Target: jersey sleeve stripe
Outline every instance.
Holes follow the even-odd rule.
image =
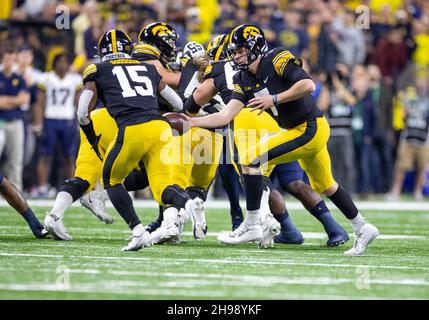
[[[97,68],[96,65],[92,64],[88,66],[83,73],[83,79],[84,79],[90,75],[97,72]]]
[[[282,51],[278,54],[277,54],[273,60],[273,64],[276,64],[278,60],[279,59],[283,56],[289,52],[286,51]]]
[[[293,56],[292,54],[288,53],[287,53],[279,57],[279,58],[274,65],[276,71],[279,75],[283,75],[283,72],[288,62]]]
[[[142,45],[138,45],[134,47],[133,53],[138,54],[148,54],[153,55],[158,58],[160,57],[160,54],[156,49],[149,45],[144,44]]]
[[[284,73],[285,68],[289,60],[290,59],[288,59],[284,61],[280,68],[280,74],[283,75]]]
[[[83,74],[83,78],[85,78],[89,76],[89,75],[94,73],[97,71],[95,70],[91,70],[87,71],[87,72]]]

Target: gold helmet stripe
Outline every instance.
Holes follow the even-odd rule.
[[[116,30],[112,30],[111,35],[112,48],[113,54],[116,54],[117,53],[117,49],[116,34]]]
[[[218,47],[216,51],[215,58],[214,56],[214,61],[218,61],[223,50],[223,45],[222,45]]]

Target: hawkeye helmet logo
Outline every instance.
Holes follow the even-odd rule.
[[[260,32],[258,28],[253,26],[249,26],[244,29],[243,34],[244,38],[249,38],[251,36],[256,36],[260,34]]]
[[[167,27],[163,25],[161,25],[153,28],[152,32],[155,36],[159,36],[168,35],[171,33],[171,30]]]

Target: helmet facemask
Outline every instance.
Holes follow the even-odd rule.
[[[226,50],[226,54],[228,58],[232,63],[235,70],[248,70],[251,64],[257,60],[267,49],[267,46],[264,38],[260,35],[256,35],[248,38],[245,44],[239,44],[233,43],[229,44]],[[244,47],[247,52],[247,62],[240,64],[237,63],[234,58],[235,54],[239,49]]]
[[[177,42],[178,37],[175,33],[171,35],[169,34],[167,35],[160,36],[160,40],[157,45],[157,48],[160,50],[162,62],[166,64],[172,62],[174,62],[179,51],[176,45],[176,40]]]

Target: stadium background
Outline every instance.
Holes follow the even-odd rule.
[[[64,51],[68,53],[73,71],[80,73],[94,58],[98,37],[109,28],[119,28],[129,33],[135,41],[142,26],[157,20],[166,21],[174,26],[180,37],[178,45],[183,47],[191,39],[206,45],[214,35],[227,32],[234,26],[244,23],[253,23],[263,28],[270,47],[284,46],[304,61],[304,66],[310,73],[317,84],[316,94],[319,104],[323,91],[327,89],[331,102],[327,105],[344,111],[349,121],[346,130],[339,130],[330,147],[334,168],[334,174],[343,186],[365,198],[374,194],[387,194],[391,187],[400,133],[404,129],[403,112],[416,100],[425,101],[426,96],[418,97],[417,79],[424,79],[423,86],[427,89],[427,69],[429,62],[429,2],[422,0],[325,1],[321,0],[280,1],[267,0],[263,1],[191,0],[178,1],[152,0],[67,1],[43,0],[2,0],[0,6],[0,53],[12,49],[16,52],[17,66],[16,71],[23,76],[32,97],[30,105],[23,109],[26,135],[24,150],[23,188],[32,197],[51,197],[64,178],[61,150],[56,153],[51,165],[49,180],[51,190],[42,189],[38,186],[37,167],[40,139],[35,134],[32,126],[34,105],[37,91],[36,84],[39,73],[51,70],[55,55]],[[356,8],[362,4],[369,6],[370,21],[368,30],[356,28]],[[61,4],[68,6],[71,18],[69,29],[58,29],[56,25],[57,18],[64,12],[57,10]],[[413,175],[411,171],[404,184],[404,191],[413,192]],[[214,190],[214,197],[225,197],[221,184],[216,183]],[[354,97],[353,105],[342,101],[345,91]],[[424,186],[423,193],[429,195],[429,186]],[[350,141],[347,149],[341,141]],[[429,103],[422,103],[423,107],[429,110]],[[7,157],[3,151],[2,162]],[[337,77],[342,84],[335,84]],[[414,194],[419,199],[419,191]]]

